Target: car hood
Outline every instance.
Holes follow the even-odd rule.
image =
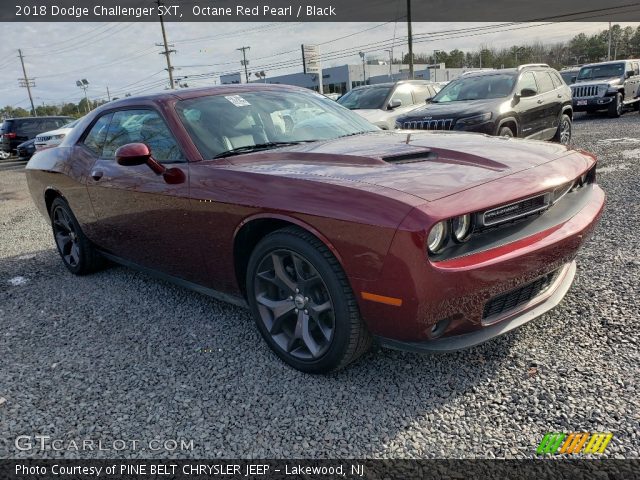
[[[378,186],[381,192],[397,191],[417,197],[423,200],[432,201],[551,161],[572,152],[567,147],[557,144],[487,136],[478,134],[458,132],[417,132],[382,131],[366,134],[229,157],[225,159],[236,168],[267,174],[343,183],[347,182],[355,187],[360,183],[368,189]]]
[[[497,106],[505,102],[509,102],[509,98],[503,98],[499,99],[463,101],[459,102],[431,103],[400,117],[399,122],[408,119],[416,119],[447,118],[461,118],[485,113],[495,111]]]
[[[46,136],[50,136],[64,134],[68,134],[74,128],[60,128],[55,130],[39,133],[36,137]]]
[[[611,86],[615,85],[619,85],[621,83],[621,79],[618,77],[614,77],[610,78],[604,78],[591,80],[577,81],[570,86],[581,86],[598,85],[607,84]]]

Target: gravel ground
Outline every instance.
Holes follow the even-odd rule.
[[[544,434],[550,431],[610,431],[615,433],[606,455],[618,458],[640,457],[638,374],[640,240],[639,235],[638,179],[640,175],[640,115],[630,112],[618,120],[580,115],[575,122],[575,144],[600,155],[599,180],[608,195],[608,206],[599,229],[578,258],[578,278],[560,307],[513,333],[465,352],[434,356],[385,351],[373,352],[347,370],[331,376],[309,376],[290,369],[271,354],[245,311],[118,266],[83,279],[69,275],[58,258],[48,227],[29,201],[23,171],[3,171],[0,178],[0,457],[182,457],[186,458],[327,457],[478,457],[531,458]],[[18,435],[45,435],[65,441],[101,440],[103,451],[18,451],[13,442]],[[193,440],[193,448],[149,450],[149,440]],[[133,439],[141,441],[135,449],[130,446]],[[126,450],[117,441],[127,440]]]

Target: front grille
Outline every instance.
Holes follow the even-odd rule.
[[[50,136],[38,136],[37,138],[36,136],[36,141],[39,142],[45,142],[51,140],[52,137]]]
[[[537,196],[489,210],[482,214],[483,226],[490,226],[527,216],[547,208],[549,202],[547,194],[543,194]]]
[[[558,269],[530,283],[508,292],[490,299],[485,305],[483,313],[483,320],[499,315],[526,303],[543,293],[552,285],[558,274]]]
[[[598,96],[598,85],[592,85],[590,86],[576,86],[572,87],[572,95],[574,98],[581,97],[593,97]]]
[[[454,123],[453,119],[432,119],[430,120],[404,121],[403,125],[403,129],[410,129],[433,130],[451,130]]]

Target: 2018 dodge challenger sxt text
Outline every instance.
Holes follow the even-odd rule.
[[[67,269],[79,275],[99,269],[105,258],[144,269],[208,294],[250,307],[262,336],[277,355],[295,368],[309,372],[328,372],[345,366],[365,352],[374,339],[385,346],[418,351],[448,351],[472,346],[517,327],[556,306],[573,283],[576,252],[594,228],[604,205],[604,194],[595,182],[595,157],[562,145],[453,132],[383,132],[327,98],[295,87],[234,85],[174,92],[110,102],[85,117],[57,148],[37,153],[26,167],[31,195],[42,214],[51,220],[55,242]]]

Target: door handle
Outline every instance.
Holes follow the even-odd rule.
[[[558,98],[562,98],[562,94],[558,94],[557,97]]]
[[[98,170],[95,170],[91,172],[91,177],[94,179],[92,180],[99,181],[103,176],[103,172]]]
[[[540,98],[537,102],[538,104],[542,104],[543,102],[542,98],[541,100]]]

